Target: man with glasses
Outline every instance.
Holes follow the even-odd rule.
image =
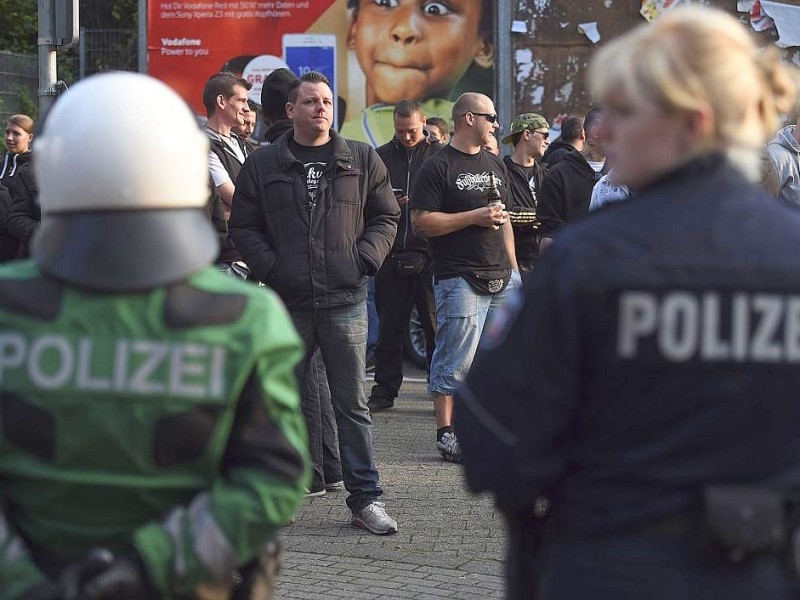
[[[430,242],[437,321],[436,345],[431,364],[429,390],[433,397],[437,428],[437,446],[443,459],[452,462],[461,462],[461,450],[452,425],[453,395],[469,369],[487,318],[507,301],[514,289],[521,284],[514,248],[514,239],[507,211],[511,202],[508,192],[508,174],[501,159],[482,148],[499,127],[492,99],[482,94],[466,93],[459,97],[453,107],[454,134],[450,144],[425,161],[412,185],[411,195],[412,223]],[[499,202],[489,203],[492,194],[499,191]]]
[[[531,269],[538,254],[538,223],[536,216],[538,194],[547,169],[540,161],[549,145],[549,124],[543,116],[535,113],[525,113],[518,116],[512,121],[510,133],[501,140],[503,144],[513,144],[513,153],[502,158],[509,174],[510,193],[514,200],[514,210],[509,212],[513,230],[517,259],[521,270],[526,271]]]

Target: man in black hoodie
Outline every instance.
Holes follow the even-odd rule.
[[[541,222],[541,233],[540,252],[545,251],[557,231],[566,223],[579,219],[587,214],[593,187],[606,171],[604,149],[598,137],[598,128],[602,114],[602,108],[593,108],[587,114],[584,121],[586,141],[582,152],[568,152],[558,164],[549,169],[542,183],[540,199],[538,205],[538,217]]]
[[[564,158],[567,154],[582,151],[585,144],[584,121],[584,117],[580,115],[570,115],[563,120],[561,124],[561,135],[549,145],[542,158],[542,162],[551,169],[554,166]]]
[[[280,68],[272,71],[264,80],[261,91],[261,105],[264,122],[268,129],[264,135],[264,139],[270,144],[274,144],[280,136],[294,128],[286,113],[286,106],[289,88],[293,82],[297,80],[296,75],[290,70],[286,68]]]
[[[428,367],[433,354],[435,311],[428,244],[425,238],[416,234],[411,226],[408,193],[412,178],[425,158],[443,147],[439,142],[429,140],[424,128],[426,121],[422,104],[414,100],[402,100],[396,104],[393,112],[395,135],[391,141],[377,149],[377,153],[386,165],[401,211],[397,235],[389,255],[376,275],[376,302],[379,318],[379,337],[376,348],[375,382],[368,403],[371,413],[392,408],[403,378],[403,339],[411,305],[416,304],[426,339]]]

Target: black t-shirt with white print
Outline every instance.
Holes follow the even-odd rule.
[[[495,172],[502,201],[506,206],[506,210],[513,208],[510,204],[512,200],[508,192],[508,176],[505,166],[500,158],[485,150],[473,155],[463,153],[448,145],[424,162],[412,183],[410,208],[417,210],[450,213],[462,212],[485,206],[487,202],[486,196],[490,181],[490,173]],[[503,231],[480,226],[470,226],[445,235],[428,238],[433,257],[432,264],[433,273],[440,278],[472,271],[493,271],[510,268],[511,264],[505,250]]]
[[[316,194],[319,186],[319,182],[328,163],[331,159],[333,155],[333,142],[332,140],[321,146],[309,146],[301,145],[292,138],[289,142],[290,150],[296,159],[304,165],[306,173],[306,182],[308,193],[308,208],[315,204]]]

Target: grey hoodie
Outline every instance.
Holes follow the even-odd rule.
[[[779,130],[775,137],[767,144],[767,151],[777,171],[780,187],[779,199],[786,203],[800,208],[800,145],[793,135],[796,125],[790,125]]]

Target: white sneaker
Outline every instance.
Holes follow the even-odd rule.
[[[359,511],[353,511],[352,516],[352,524],[357,527],[368,530],[372,533],[379,535],[395,534],[398,530],[397,522],[389,516],[384,509],[385,503],[374,501]]]
[[[322,488],[317,490],[311,490],[307,488],[304,488],[304,497],[308,498],[312,498],[324,496],[326,493],[326,488]]]

